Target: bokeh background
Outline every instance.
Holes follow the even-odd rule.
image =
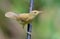
[[[32,39],[60,39],[60,0],[34,0],[34,8],[32,9],[36,10],[40,10],[44,12],[43,13],[39,15],[33,20],[32,25]],[[30,0],[0,0],[0,39],[26,39],[26,32],[22,27],[16,20],[12,20],[5,17],[5,13],[9,11],[12,11],[18,13],[28,13],[29,11],[30,4]]]

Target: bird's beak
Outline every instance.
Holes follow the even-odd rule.
[[[44,13],[42,12],[44,11],[39,11],[40,14]]]

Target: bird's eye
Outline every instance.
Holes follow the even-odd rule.
[[[34,13],[36,13],[35,11]]]

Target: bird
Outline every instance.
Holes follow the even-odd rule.
[[[16,21],[20,22],[21,25],[22,23],[24,29],[24,26],[32,22],[36,16],[40,14],[41,12],[42,14],[42,11],[34,10],[29,13],[25,13],[17,14],[13,12],[7,12],[5,13],[5,17],[9,17],[7,18],[18,20]]]

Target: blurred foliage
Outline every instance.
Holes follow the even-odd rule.
[[[32,30],[33,28],[32,33],[32,39],[60,39],[60,0],[34,0],[34,8],[32,9],[41,10],[43,11],[43,14],[41,14],[35,18],[35,19],[32,23],[33,26]],[[29,6],[30,0],[9,0],[10,4],[10,7],[8,7],[9,9],[4,10],[6,9],[2,8],[2,12],[0,12],[0,26],[6,26],[4,25],[6,22],[5,20],[4,22],[5,18],[3,16],[5,15],[3,15],[6,11],[10,11],[9,10],[17,13],[28,12],[29,12],[29,8],[30,4]],[[2,23],[2,21],[4,23],[3,25]],[[1,1],[2,0],[0,0],[0,1]],[[1,10],[0,9],[0,11],[1,11]],[[4,12],[4,13],[3,14],[3,12]],[[6,20],[7,20],[8,19],[6,19]]]

